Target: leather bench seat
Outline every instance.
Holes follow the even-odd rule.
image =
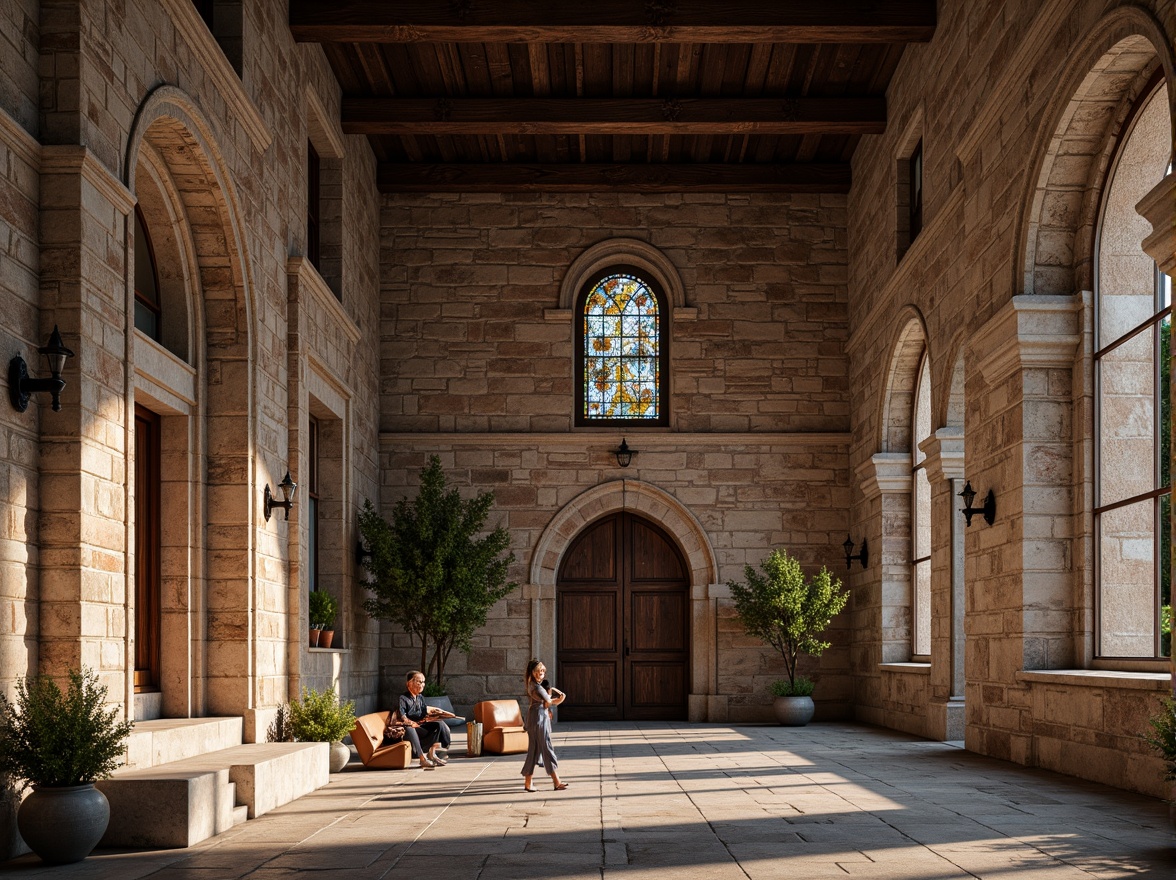
[[[482,734],[483,750],[501,754],[512,754],[526,752],[528,747],[528,736],[524,728],[519,703],[515,700],[491,700],[478,703],[474,708],[474,720],[482,724],[483,729]]]

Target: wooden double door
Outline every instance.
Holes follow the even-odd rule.
[[[690,683],[689,580],[686,563],[672,539],[655,524],[633,514],[619,513],[592,523],[575,539],[562,560],[557,580],[557,685],[569,697],[560,709],[560,720],[685,720]]]

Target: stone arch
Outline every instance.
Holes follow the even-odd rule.
[[[650,273],[665,291],[671,310],[686,307],[684,287],[677,269],[672,262],[661,250],[646,242],[637,239],[615,238],[601,241],[585,250],[570,265],[561,284],[559,299],[559,309],[573,310],[578,293],[587,280],[595,273],[617,264],[630,265]]]
[[[164,85],[154,90],[139,109],[128,143],[124,173],[130,191],[150,182],[161,205],[174,213],[177,252],[190,254],[190,271],[183,281],[190,317],[188,361],[193,369],[192,403],[177,441],[187,453],[188,534],[176,537],[174,551],[187,550],[186,591],[169,584],[168,593],[178,597],[167,608],[175,618],[163,631],[176,640],[164,650],[184,655],[185,660],[171,665],[172,691],[164,690],[164,713],[244,715],[256,706],[255,585],[253,527],[259,493],[254,491],[255,351],[253,285],[239,200],[211,127],[193,99],[176,87]]]
[[[1173,100],[1174,55],[1160,23],[1147,11],[1138,7],[1123,7],[1110,12],[1092,30],[1082,46],[1073,53],[1051,103],[1053,107],[1030,152],[1039,163],[1028,179],[1032,181],[1020,222],[1022,233],[1017,237],[1021,251],[1013,290],[1018,293],[1069,295],[1093,288],[1095,234],[1100,198],[1123,126],[1128,122],[1134,104],[1159,68],[1168,85],[1169,108]]]
[[[908,307],[904,311],[887,369],[881,404],[879,450],[885,453],[909,454],[912,440],[911,409],[921,359],[927,348],[927,331],[922,315],[913,307]]]

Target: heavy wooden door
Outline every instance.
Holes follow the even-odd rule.
[[[557,585],[557,686],[569,695],[559,712],[561,720],[685,720],[689,687],[689,582],[684,561],[673,541],[657,526],[633,514],[616,514],[589,525],[574,541],[561,564]]]
[[[135,411],[135,545],[136,575],[134,631],[135,641],[135,659],[134,682],[136,692],[159,690],[160,677],[161,584],[160,580],[161,530],[160,499],[161,470],[160,465],[160,416],[136,404]]]

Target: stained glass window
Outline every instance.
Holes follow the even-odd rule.
[[[663,378],[664,354],[662,327],[664,310],[661,298],[652,283],[624,267],[615,267],[588,283],[582,298],[580,341],[581,359],[578,372],[580,423],[606,423],[631,422],[662,424],[666,422]]]

